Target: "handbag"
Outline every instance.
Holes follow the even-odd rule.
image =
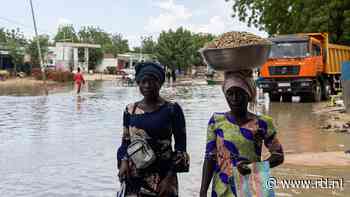
[[[144,169],[151,165],[156,159],[156,155],[149,144],[148,143],[146,139],[140,138],[135,138],[134,140],[133,138],[127,149],[127,153],[129,157],[135,165],[136,169],[141,170],[139,169]],[[132,115],[134,114],[138,103],[135,103],[133,108]]]
[[[126,195],[126,184],[124,180],[122,183],[121,181],[121,187],[119,192],[118,190],[116,197],[125,197]]]
[[[269,183],[271,179],[270,176],[270,169],[269,162],[265,161],[264,162],[260,162],[252,163],[251,165],[251,169],[252,173],[249,175],[244,175],[246,176],[241,175],[236,167],[233,168],[234,180],[235,187],[236,189],[237,197],[274,197],[275,195],[274,191],[272,187],[270,189],[270,187]]]
[[[131,144],[128,146],[127,151],[129,158],[132,160],[136,167],[136,169],[144,169],[151,165],[156,159],[156,156],[154,152],[150,146],[145,139],[138,138],[133,140],[132,140]]]

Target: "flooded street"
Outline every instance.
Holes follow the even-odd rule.
[[[114,196],[119,187],[115,163],[116,159],[116,150],[120,143],[122,128],[122,113],[126,104],[142,98],[136,87],[117,87],[114,82],[90,82],[87,87],[80,96],[75,96],[71,86],[48,96],[0,96],[0,196],[13,197],[78,196]],[[206,128],[208,120],[212,113],[228,110],[220,86],[196,86],[168,87],[164,86],[162,90],[162,95],[167,98],[176,100],[182,107],[186,117],[188,145],[188,151],[191,156],[191,172],[186,174],[180,174],[180,196],[198,196],[201,178],[201,168],[206,137]],[[279,137],[286,153],[343,151],[350,148],[350,134],[345,134],[322,132],[319,127],[326,117],[316,115],[311,112],[316,105],[312,103],[272,103],[262,111],[272,116],[276,125]],[[350,196],[350,168],[323,168],[299,167],[284,165],[273,170],[273,176],[280,177],[294,175],[298,177],[309,176],[316,176],[344,178],[345,182],[344,191],[319,190],[310,190],[308,194],[293,190],[277,190],[277,196],[328,196],[332,195],[341,196]]]

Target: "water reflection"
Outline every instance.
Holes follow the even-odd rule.
[[[40,196],[114,196],[118,188],[115,163],[116,155],[116,149],[120,142],[122,127],[122,113],[126,105],[141,98],[137,87],[124,87],[116,86],[114,82],[88,82],[80,95],[76,95],[72,86],[63,88],[59,93],[52,94],[47,97],[41,96],[26,96],[18,97],[10,96],[0,97],[0,178],[0,196],[6,196],[10,197],[21,196],[35,197]],[[182,87],[164,86],[160,93],[169,99],[176,100],[184,109],[188,133],[188,150],[191,156],[191,174],[179,174],[180,182],[180,196],[198,196],[206,134],[207,122],[212,113],[227,110],[227,105],[219,86],[204,86]],[[281,140],[288,152],[339,150],[339,144],[344,144],[345,148],[350,148],[348,143],[350,136],[327,133],[323,133],[318,129],[323,117],[319,117],[311,113],[314,104],[292,103],[272,103],[268,108],[260,108],[273,117]],[[328,169],[317,170],[293,169],[286,166],[273,171],[278,175],[285,175],[290,173],[340,176],[350,172],[342,168],[335,171]],[[288,190],[286,193],[296,195]],[[314,195],[322,195],[321,191]],[[342,193],[338,196],[348,196]]]

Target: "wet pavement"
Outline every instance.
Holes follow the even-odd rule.
[[[40,96],[40,92],[28,90],[22,93],[14,91],[8,96],[0,96],[0,196],[14,197],[21,196],[29,197],[54,196],[115,196],[116,192],[119,187],[115,163],[116,157],[116,150],[120,142],[122,127],[122,112],[126,104],[142,98],[136,87],[118,87],[115,82],[90,82],[81,95],[76,96],[71,86],[57,89],[48,96]],[[198,196],[201,177],[201,168],[206,137],[206,126],[209,118],[213,112],[226,111],[227,107],[219,86],[195,86],[169,87],[165,86],[162,90],[162,95],[167,98],[176,100],[183,107],[186,118],[188,135],[188,150],[191,155],[191,172],[187,174],[180,174],[180,196]],[[342,151],[350,148],[350,135],[321,131],[320,126],[326,116],[312,114],[315,103],[272,103],[260,110],[270,115],[274,118],[280,139],[287,153]],[[278,178],[289,177],[305,177],[344,178],[345,186],[343,191],[324,189],[311,190],[277,189],[277,196],[350,196],[350,168],[318,167],[318,168],[284,165],[273,170],[273,176]]]

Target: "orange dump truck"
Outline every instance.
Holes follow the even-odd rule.
[[[293,95],[301,96],[303,100],[305,98],[315,101],[319,101],[322,99],[328,99],[331,94],[340,90],[340,81],[341,67],[342,61],[350,61],[350,47],[341,45],[329,44],[327,33],[304,33],[302,34],[283,35],[274,37],[270,39],[273,43],[268,61],[264,64],[260,70],[260,77],[258,81],[258,86],[270,94],[271,100],[278,100],[281,95],[284,101],[290,100]]]

